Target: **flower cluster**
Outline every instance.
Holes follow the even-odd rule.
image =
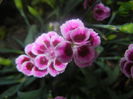
[[[34,43],[30,44],[25,47],[25,51],[26,55],[21,55],[16,59],[17,69],[21,72],[28,76],[34,75],[32,76],[37,77],[43,77],[47,75],[48,74],[49,74],[54,77],[59,74],[63,72],[65,69],[67,65],[67,63],[63,63],[58,60],[55,55],[55,49],[58,44],[64,40],[64,39],[55,32],[48,32],[47,34],[45,33],[40,36],[36,39]]]
[[[77,66],[82,67],[90,66],[93,62],[97,55],[96,54],[95,47],[96,47],[101,43],[100,38],[96,32],[92,29],[86,28],[81,20],[77,19],[73,19],[68,21],[67,22],[60,26],[61,32],[61,33],[63,36],[64,37],[59,36],[56,32],[52,31],[47,33],[44,33],[36,39],[33,43],[29,44],[25,47],[25,54],[21,55],[16,59],[17,69],[24,74],[28,76],[34,75],[32,76],[36,77],[43,77],[49,74],[54,77],[59,74],[64,72],[68,64],[73,58]]]
[[[130,44],[128,48],[125,53],[124,57],[122,59],[121,57],[120,63],[120,67],[121,71],[125,74],[125,76],[129,78],[132,77],[133,77],[133,44]]]
[[[93,10],[93,15],[94,19],[96,19],[98,21],[102,21],[110,16],[111,11],[110,8],[105,6],[104,4],[100,3],[96,5],[95,6]]]
[[[78,19],[73,19],[75,20],[70,20],[65,23],[60,27],[61,31],[62,34],[66,41],[62,42],[57,46],[56,51],[56,55],[61,62],[68,62],[72,60],[73,59],[77,66],[82,67],[90,66],[96,57],[96,52],[94,48],[98,46],[99,45],[101,41],[99,35],[98,37],[98,33],[97,33],[92,29],[86,28],[83,23],[84,22],[82,22]]]

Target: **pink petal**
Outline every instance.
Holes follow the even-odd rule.
[[[48,34],[43,33],[42,35],[38,37],[35,41],[36,43],[45,44],[45,45],[48,49],[51,45],[50,42],[50,38]]]
[[[48,31],[49,38],[54,38],[52,37],[58,36],[56,32],[52,31],[50,31],[49,33]]]
[[[70,62],[72,58],[73,54],[72,48],[71,47],[71,43],[70,43],[66,41],[63,41],[59,44],[58,45],[55,50],[55,53],[58,60],[65,63],[68,62]]]
[[[34,43],[34,44],[32,48],[32,52],[36,55],[44,54],[45,53],[47,49],[45,45],[41,43]]]
[[[53,65],[53,62],[49,65],[48,70],[49,74],[54,77],[58,75],[60,72],[55,69]]]
[[[32,63],[29,61],[22,64],[22,71],[25,75],[30,76],[32,75],[32,70],[34,66],[33,63]]]
[[[26,55],[20,55],[17,59],[16,57],[16,62],[15,60],[16,64],[21,64],[25,62],[30,60],[30,58]]]
[[[63,63],[58,60],[59,59],[55,59],[54,64],[54,68],[58,71],[62,71],[66,69],[67,63]]]
[[[35,42],[41,44],[39,43],[43,44],[43,42],[44,44],[43,39],[47,37],[46,35],[48,34],[44,33],[42,34],[36,38]]]
[[[83,27],[80,27],[76,29],[72,31],[71,30],[70,36],[73,42],[78,43],[80,43],[88,40],[90,36],[90,33],[87,28]]]
[[[44,55],[40,55],[36,57],[34,61],[35,63],[35,65],[38,69],[43,70],[47,68],[48,66],[48,60]]]
[[[60,42],[64,40],[61,36],[54,36],[56,37],[52,37],[51,41],[53,46],[56,47]]]
[[[25,48],[26,49],[24,49],[26,54],[32,58],[35,58],[36,54],[35,56],[32,52],[33,42],[32,44],[28,44]]]
[[[47,69],[41,70],[40,70],[36,67],[34,67],[32,71],[34,77],[36,77],[40,78],[45,77],[48,73]]]
[[[92,64],[96,56],[96,53],[94,49],[89,47],[87,46],[89,45],[84,45],[80,47],[75,50],[74,55],[74,60],[77,66],[82,67],[86,67]]]
[[[24,55],[20,55],[18,58],[17,57],[15,61],[17,65],[16,68],[19,70],[17,71],[21,71],[22,67],[22,64],[25,62],[30,61],[30,58],[28,56]]]
[[[70,40],[70,31],[71,31],[79,27],[84,27],[84,25],[82,21],[78,19],[73,19],[68,21],[67,21],[62,25],[60,26],[61,32],[64,38],[68,40]]]
[[[128,49],[133,49],[133,44],[130,44],[128,47]]]
[[[90,45],[95,47],[100,45],[101,41],[100,36],[99,38],[98,33],[96,33],[93,29],[89,29],[90,35],[90,40],[89,38],[90,44]]]

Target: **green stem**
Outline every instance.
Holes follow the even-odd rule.
[[[113,13],[108,23],[108,25],[112,23],[117,13],[118,12],[113,12]]]

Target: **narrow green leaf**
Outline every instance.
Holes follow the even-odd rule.
[[[11,65],[12,61],[9,59],[7,59],[0,57],[0,65],[8,66]]]
[[[35,90],[27,92],[18,92],[18,99],[38,99],[39,96],[40,98],[41,89],[37,89],[39,90]],[[45,93],[44,92],[44,94],[45,94]]]
[[[116,38],[118,36],[115,34],[110,34],[107,38],[108,40],[112,40]]]
[[[40,15],[38,11],[34,8],[30,6],[28,6],[28,10],[30,13],[32,15],[36,17],[38,17]]]
[[[23,8],[22,0],[14,0],[16,7],[20,10],[24,9]]]
[[[6,80],[1,80],[0,78],[0,85],[9,85],[19,83],[21,81],[15,80],[11,80],[13,79],[9,80],[10,79]]]
[[[23,48],[24,48],[24,43],[20,40],[14,37],[13,38],[16,42],[17,43]]]
[[[36,78],[34,77],[27,77],[26,80],[25,80],[23,85],[26,86],[27,86],[32,83],[32,82],[36,80]]]
[[[73,0],[68,0],[66,3],[66,7],[64,8],[65,16],[67,14],[75,8],[78,4],[82,2],[82,0],[75,0],[77,1]]]
[[[14,49],[10,49],[2,48],[0,49],[0,53],[11,53],[22,54],[23,52],[19,50]]]
[[[25,44],[26,45],[33,42],[34,38],[36,32],[37,34],[37,26],[35,25],[31,25],[29,29],[29,31],[25,39],[24,45]]]
[[[13,86],[8,89],[1,94],[0,97],[3,98],[1,99],[6,98],[13,95],[18,91],[19,87],[19,85],[15,85],[17,86]]]
[[[53,8],[55,8],[55,0],[41,0],[41,1],[46,3]]]

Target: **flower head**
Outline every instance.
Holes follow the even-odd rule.
[[[67,41],[61,43],[57,46],[56,51],[56,55],[61,62],[69,62],[73,58],[75,63],[76,63],[77,66],[82,67],[90,66],[92,64],[96,57],[96,52],[94,48],[100,45],[101,41],[99,36],[98,33],[97,33],[92,29],[86,28],[83,23],[83,22],[75,19],[71,20],[70,20],[66,22],[66,23],[61,26],[61,31],[63,36]],[[68,40],[66,37],[66,33],[69,38]],[[74,26],[77,28],[71,28],[69,27],[74,27]],[[73,24],[77,24],[75,25],[77,26],[73,25]],[[78,22],[79,25],[77,25]],[[82,25],[79,24],[81,24],[82,22]]]
[[[66,67],[67,63],[64,63],[60,62],[60,60],[56,57],[56,53],[55,50],[58,44],[64,40],[61,36],[57,35],[57,33],[55,32],[48,32],[47,34],[43,34],[37,38],[34,45],[33,44],[32,52],[37,55],[37,56],[34,61],[35,63],[35,67],[36,65],[37,69],[44,71],[43,70],[47,71],[50,75],[54,77],[59,74],[63,72],[64,72],[64,71]]]
[[[60,42],[64,41],[64,39],[55,32],[48,32],[46,35],[45,33],[40,36],[36,39],[34,43],[30,44],[29,44],[25,47],[25,51],[26,55],[21,55],[16,59],[17,69],[21,72],[28,76],[34,75],[32,76],[37,77],[39,77],[40,78],[45,76],[49,74],[54,77],[59,74],[63,72],[64,72],[65,69],[67,65],[67,63],[63,63],[57,58],[55,54],[55,50],[57,46]]]
[[[73,19],[68,21],[67,21],[62,25],[60,27],[61,32],[64,38],[68,40],[71,40],[70,36],[71,32],[69,32],[79,27],[84,27],[84,25],[82,21],[78,19]]]
[[[125,53],[125,54],[123,58],[121,58],[120,63],[120,70],[124,73],[126,77],[133,77],[133,47],[132,46],[133,44],[130,44],[128,48]]]
[[[95,6],[93,10],[93,15],[94,19],[96,19],[98,21],[102,21],[110,16],[111,11],[110,8],[105,6],[104,4],[100,3],[96,5]]]

